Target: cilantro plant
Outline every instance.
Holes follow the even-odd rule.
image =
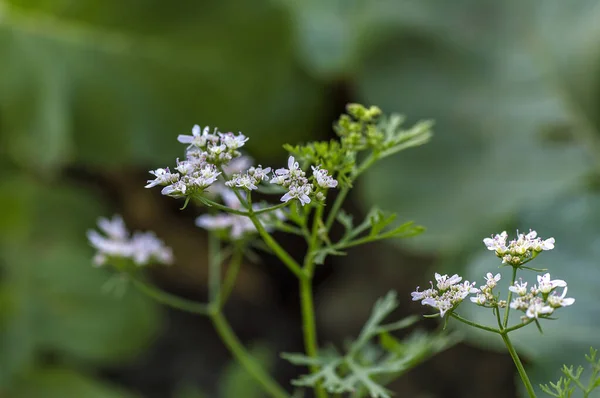
[[[245,253],[251,248],[264,248],[275,255],[298,280],[305,350],[303,354],[281,354],[290,362],[307,368],[308,373],[291,382],[299,390],[310,388],[319,398],[346,393],[362,396],[389,398],[391,393],[383,386],[424,359],[454,343],[452,336],[413,334],[405,340],[397,340],[390,332],[412,325],[414,318],[388,323],[382,322],[399,305],[395,293],[391,292],[375,304],[372,314],[357,339],[340,352],[332,347],[325,349],[318,347],[313,297],[313,279],[316,267],[331,255],[343,255],[348,248],[384,239],[412,237],[422,232],[423,228],[411,222],[395,225],[395,216],[373,208],[363,221],[356,223],[341,207],[358,178],[375,163],[402,150],[424,144],[430,139],[432,122],[423,121],[407,129],[402,127],[403,119],[397,115],[383,117],[379,108],[351,104],[333,127],[339,139],[322,142],[313,142],[300,146],[284,145],[289,154],[287,167],[275,168],[254,165],[241,151],[248,137],[194,126],[191,135],[178,135],[178,141],[186,146],[184,161],[177,159],[173,170],[167,167],[150,171],[153,177],[147,184],[147,188],[161,186],[163,195],[183,200],[183,207],[192,204],[206,207],[208,212],[197,219],[195,224],[209,231],[209,295],[207,303],[192,302],[166,293],[147,283],[140,274],[140,268],[151,263],[171,264],[174,260],[171,250],[151,232],[129,234],[120,216],[100,220],[98,225],[105,235],[90,230],[88,238],[97,251],[94,262],[98,266],[109,264],[122,275],[118,280],[128,280],[143,292],[163,303],[182,310],[209,317],[219,335],[234,357],[260,384],[270,397],[289,397],[288,388],[280,386],[260,365],[240,342],[221,311],[233,288]],[[306,253],[302,261],[295,259],[277,242],[275,232],[299,235],[306,241]],[[340,238],[330,233],[336,220],[346,230]],[[263,199],[276,196],[276,204]],[[222,265],[227,261],[229,265],[223,274]]]

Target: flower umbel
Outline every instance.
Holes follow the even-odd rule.
[[[502,259],[502,263],[517,267],[522,265],[536,257],[540,252],[554,249],[555,239],[552,237],[544,240],[538,237],[536,231],[531,230],[526,234],[518,234],[517,239],[511,241],[507,244],[508,235],[505,230],[501,234],[494,235],[490,238],[485,238],[483,241],[489,250],[494,251],[498,257]]]
[[[569,306],[575,302],[575,298],[569,298],[565,297],[567,292],[567,283],[563,280],[551,280],[549,272],[541,276],[537,275],[538,284],[530,287],[529,291],[527,291],[527,282],[515,282],[514,285],[509,287],[509,290],[519,295],[510,302],[510,308],[526,313],[522,320],[543,318],[552,314],[558,308]],[[560,287],[564,288],[560,296],[555,290]]]
[[[153,232],[135,232],[131,237],[120,215],[115,215],[111,220],[104,218],[98,219],[98,227],[105,235],[102,234],[95,230],[89,230],[87,234],[89,242],[97,251],[93,261],[96,266],[101,266],[110,263],[115,266],[128,262],[138,266],[144,266],[154,262],[162,264],[170,264],[174,261],[171,249],[164,244],[162,240],[158,239]]]
[[[413,301],[420,301],[424,305],[428,305],[439,310],[441,316],[444,317],[447,312],[452,311],[470,294],[477,293],[478,289],[474,288],[475,283],[470,283],[468,280],[461,284],[462,278],[456,274],[450,277],[447,275],[441,275],[437,273],[435,275],[437,289],[433,286],[433,282],[430,282],[432,287],[424,291],[419,291],[419,287],[411,294]]]

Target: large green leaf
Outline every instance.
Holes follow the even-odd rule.
[[[573,188],[590,168],[590,158],[584,149],[592,149],[596,132],[583,106],[572,100],[573,88],[583,72],[591,84],[576,86],[587,95],[577,96],[590,107],[597,93],[598,47],[592,39],[580,40],[588,34],[597,39],[600,7],[591,7],[591,2],[541,2],[535,7],[519,2],[462,1],[458,3],[434,2],[421,5],[407,5],[409,14],[418,17],[410,24],[392,26],[395,14],[400,22],[406,19],[391,11],[371,46],[365,50],[363,68],[357,79],[357,88],[362,101],[379,104],[387,111],[400,111],[412,118],[433,118],[436,122],[434,139],[425,146],[402,153],[376,167],[364,180],[362,192],[367,202],[398,212],[401,218],[410,218],[427,227],[429,232],[406,243],[418,249],[440,251],[459,250],[469,235],[487,233],[524,204],[552,196]],[[568,47],[568,57],[556,51]],[[562,68],[566,61],[575,66],[571,69]],[[550,35],[546,34],[551,27],[555,31]]]
[[[10,392],[10,398],[38,398],[42,397],[47,398],[133,398],[135,395],[114,387],[96,381],[89,377],[82,375],[70,370],[61,368],[45,368],[41,369],[37,369],[26,375]]]
[[[577,299],[573,305],[555,312],[558,320],[540,322],[545,333],[541,336],[534,324],[512,333],[511,337],[520,353],[530,362],[535,379],[539,383],[557,379],[563,364],[581,363],[590,346],[600,347],[600,308],[598,304],[600,297],[598,286],[600,282],[600,200],[599,194],[583,194],[576,192],[546,205],[528,207],[521,212],[518,224],[522,230],[536,229],[542,237],[554,236],[556,240],[556,250],[542,253],[531,265],[534,267],[547,268],[553,279],[565,279],[568,284],[568,296]],[[482,245],[481,253],[475,256],[468,268],[467,279],[482,282],[486,272],[495,272],[500,261]],[[495,320],[491,313],[467,302],[460,309],[460,313],[470,319],[494,325]],[[474,329],[468,328],[473,342],[490,347],[500,347],[503,341],[497,336],[479,332]],[[507,266],[501,270],[503,278],[498,288],[505,298],[511,271]],[[536,282],[534,273],[525,271],[518,275],[531,284]],[[513,324],[519,322],[518,316],[514,313]]]
[[[29,1],[0,2],[0,110],[4,144],[13,158],[26,167],[58,166],[72,160],[103,165],[131,162],[169,162],[182,151],[175,135],[190,130],[193,124],[220,126],[223,131],[241,130],[254,139],[249,142],[249,150],[262,153],[282,147],[281,133],[285,131],[285,141],[296,141],[309,135],[321,102],[321,91],[318,85],[299,71],[295,65],[292,36],[287,12],[266,0],[243,3],[231,1],[182,3],[175,6],[158,1],[138,2],[124,7],[120,4],[102,1],[76,2],[58,0],[29,2]]]

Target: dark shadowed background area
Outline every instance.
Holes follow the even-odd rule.
[[[331,126],[348,102],[360,102],[407,115],[409,124],[423,118],[436,120],[434,140],[386,160],[361,179],[345,208],[359,217],[374,204],[427,227],[427,233],[411,240],[360,247],[345,257],[332,257],[317,272],[316,298],[320,341],[338,343],[357,334],[377,298],[396,288],[402,303],[397,318],[424,310],[410,300],[410,291],[432,279],[433,272],[460,273],[480,281],[487,270],[496,270],[497,262],[481,243],[483,237],[499,231],[534,228],[544,237],[555,236],[557,249],[539,262],[556,277],[567,280],[576,304],[561,312],[559,321],[547,322],[542,336],[532,327],[515,334],[516,343],[537,383],[556,378],[561,364],[581,364],[591,344],[600,349],[600,48],[600,4],[596,1],[479,1],[306,0],[202,1],[0,0],[0,398],[263,397],[248,376],[232,362],[207,320],[158,306],[132,289],[119,299],[101,289],[113,274],[110,269],[93,269],[85,231],[94,227],[98,217],[121,213],[131,229],[153,230],[175,251],[176,266],[148,271],[154,283],[172,293],[202,301],[206,298],[206,234],[193,223],[203,209],[190,207],[180,212],[181,202],[160,196],[159,190],[144,190],[148,170],[173,163],[184,151],[175,138],[197,123],[248,135],[248,153],[264,165],[282,167],[287,157],[281,145],[333,137]],[[302,351],[296,279],[275,259],[265,255],[258,263],[247,262],[225,313],[243,341],[284,384],[301,371],[278,358],[277,351]],[[465,340],[410,372],[391,387],[401,398],[516,397],[520,388],[511,360],[494,337],[464,331]],[[285,247],[298,256],[303,255],[302,241],[280,235]],[[464,315],[479,320],[490,314],[465,304]],[[435,320],[422,320],[417,327],[433,330],[438,326]]]

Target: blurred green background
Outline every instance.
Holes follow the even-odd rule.
[[[461,273],[478,280],[498,265],[481,244],[482,237],[506,229],[537,229],[542,237],[556,236],[558,248],[538,262],[556,277],[567,280],[577,304],[560,312],[560,321],[546,322],[542,338],[533,327],[516,333],[516,342],[537,382],[555,378],[562,363],[581,363],[590,345],[600,347],[600,12],[598,1],[484,1],[305,0],[201,1],[0,0],[0,398],[261,397],[243,372],[232,364],[207,321],[162,308],[131,290],[119,299],[102,291],[111,271],[92,268],[85,233],[99,217],[120,213],[132,229],[154,229],[175,251],[177,266],[150,272],[156,284],[174,293],[203,301],[205,294],[205,234],[192,225],[198,209],[177,210],[182,204],[143,187],[147,170],[171,164],[184,150],[175,138],[196,123],[247,134],[249,153],[262,164],[280,165],[285,158],[281,145],[331,137],[331,125],[348,102],[361,102],[408,115],[409,123],[425,117],[436,120],[434,141],[380,163],[354,190],[347,209],[362,215],[373,203],[429,228],[423,236],[396,245],[375,245],[354,250],[351,257],[333,258],[319,270],[317,283],[318,323],[323,341],[337,342],[357,333],[375,299],[394,287],[406,301],[399,316],[423,311],[407,294],[430,279],[434,270]],[[226,314],[242,338],[284,383],[299,371],[277,359],[275,352],[302,350],[295,281],[274,259],[266,257],[258,264],[246,264]],[[518,395],[512,364],[495,339],[466,331],[467,341],[423,365],[391,387],[402,397],[510,397]],[[303,248],[297,240],[281,237],[291,251],[301,256]],[[464,315],[485,320],[475,306],[464,306]],[[435,321],[422,321],[422,327],[435,328]]]

